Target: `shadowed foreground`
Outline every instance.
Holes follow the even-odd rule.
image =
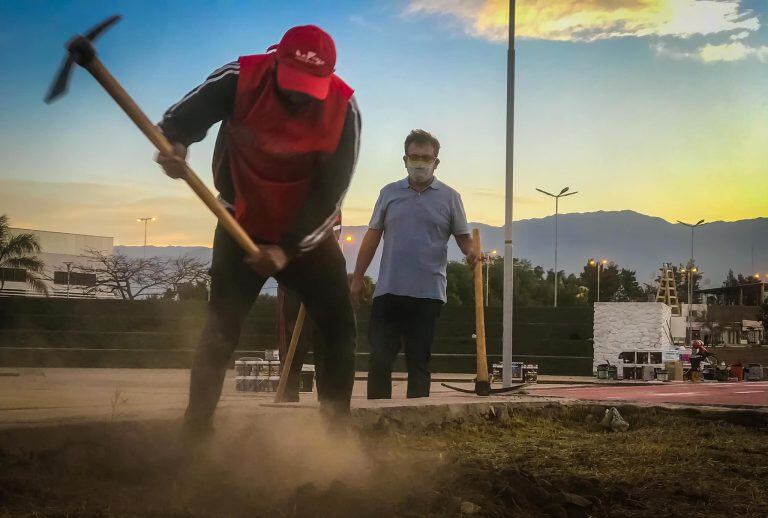
[[[541,408],[518,408],[501,415],[438,426],[412,427],[393,420],[381,420],[353,433],[331,434],[313,412],[302,412],[249,424],[224,420],[210,443],[193,449],[181,447],[175,425],[165,423],[137,425],[114,422],[73,430],[47,428],[8,443],[6,434],[0,459],[0,515],[85,516],[412,516],[684,516],[768,515],[768,490],[763,482],[768,474],[768,434],[764,428],[691,417],[664,410],[623,407],[622,412],[632,426],[627,433],[608,433],[599,426],[602,407],[552,405]]]

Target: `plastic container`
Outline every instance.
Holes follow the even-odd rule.
[[[653,366],[651,365],[644,365],[642,368],[642,380],[645,381],[650,381],[654,379],[655,370]]]
[[[657,380],[662,381],[669,381],[669,379],[668,374],[666,370],[658,370],[656,374],[656,376]]]
[[[607,379],[612,380],[617,380],[618,378],[618,367],[614,365],[609,365],[607,371]]]
[[[744,369],[742,363],[737,363],[730,366],[730,377],[735,378],[739,381],[742,381],[744,377]]]
[[[606,380],[607,378],[607,374],[609,366],[608,364],[600,364],[597,367],[596,375],[597,373],[597,379]]]
[[[764,370],[761,364],[751,363],[748,367],[748,371],[745,377],[746,381],[762,381],[764,377]]]

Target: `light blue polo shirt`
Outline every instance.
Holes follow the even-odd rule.
[[[446,275],[448,242],[451,235],[461,235],[470,233],[462,201],[458,192],[435,178],[430,186],[420,193],[411,188],[406,178],[387,185],[381,190],[369,225],[370,229],[383,230],[383,248],[378,279],[373,297],[390,294],[446,301],[447,280]]]

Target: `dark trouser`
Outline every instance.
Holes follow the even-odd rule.
[[[693,379],[693,371],[697,372],[700,370],[701,362],[702,364],[703,357],[699,356],[693,357],[694,356],[690,357],[691,368],[689,374],[689,379]]]
[[[312,350],[315,368],[315,379],[319,397],[322,392],[321,384],[322,358],[323,347],[316,345],[324,340],[318,328],[308,316],[304,321],[291,366],[286,387],[286,401],[298,401],[300,380],[303,364],[310,349]],[[302,300],[299,295],[282,284],[278,285],[277,305],[277,328],[278,344],[281,366],[281,373],[286,359]]]
[[[284,270],[275,275],[276,279],[299,294],[305,305],[308,314],[314,321],[323,337],[323,357],[321,378],[325,381],[322,386],[323,410],[332,413],[348,413],[354,379],[356,328],[348,287],[345,261],[335,240],[330,235],[318,247],[290,261]],[[254,272],[243,260],[244,252],[222,228],[216,227],[211,271],[212,281],[207,323],[201,336],[191,373],[189,404],[186,413],[187,425],[205,428],[209,426],[221,393],[226,368],[238,343],[243,322],[266,280]]]
[[[428,397],[430,392],[431,376],[429,365],[435,326],[443,304],[441,300],[409,297],[386,294],[374,298],[369,325],[370,361],[367,390],[368,399],[378,399],[391,398],[392,387],[391,378],[392,368],[400,348],[404,345],[408,374],[407,398]]]

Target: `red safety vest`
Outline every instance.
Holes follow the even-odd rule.
[[[274,53],[241,57],[234,111],[227,124],[229,162],[235,191],[235,218],[249,235],[256,240],[277,244],[294,222],[300,209],[309,195],[311,178],[322,155],[334,152],[338,147],[353,90],[333,74],[328,97],[322,102],[313,102],[297,108],[280,99],[276,83]]]

